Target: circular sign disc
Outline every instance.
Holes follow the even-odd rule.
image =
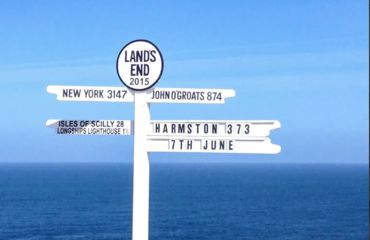
[[[148,89],[155,85],[159,80],[162,74],[163,70],[163,60],[162,55],[158,48],[154,44],[147,40],[136,40],[129,43],[123,47],[118,56],[116,64],[116,69],[119,77],[123,84],[132,90],[141,91]]]

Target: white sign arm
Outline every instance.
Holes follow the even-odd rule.
[[[67,120],[51,119],[46,121],[46,126],[49,127],[54,128],[56,133],[59,135],[133,135],[133,125],[131,120]]]
[[[181,136],[204,137],[231,137],[235,138],[252,137],[265,137],[269,136],[271,131],[280,128],[281,125],[279,121],[273,120],[152,120],[148,128],[148,136]]]
[[[128,88],[122,87],[113,87],[91,86],[64,86],[57,85],[53,86],[47,86],[47,92],[53,94],[57,94],[57,100],[66,101],[84,101],[105,102],[133,102],[134,100],[133,94]]]
[[[187,152],[210,153],[239,153],[262,154],[276,154],[281,151],[281,147],[278,145],[272,144],[270,139],[265,137],[243,138],[244,139],[236,138],[210,138],[200,137],[196,138],[186,137],[170,137],[172,138],[164,137],[148,137],[148,152]]]
[[[153,103],[183,103],[206,104],[221,104],[225,103],[225,98],[230,98],[235,96],[235,90],[231,89],[208,89],[186,88],[156,88],[148,92],[148,102]]]

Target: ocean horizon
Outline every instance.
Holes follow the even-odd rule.
[[[282,239],[368,239],[369,208],[368,187],[368,172],[369,168],[367,164],[288,164],[266,163],[203,163],[151,162],[150,200],[150,239]],[[132,164],[128,163],[0,163],[0,239],[34,240],[53,239],[131,239],[132,197]]]

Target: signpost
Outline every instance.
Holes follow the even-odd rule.
[[[150,171],[149,152],[188,152],[276,154],[281,150],[279,145],[272,144],[269,136],[271,131],[280,128],[280,122],[271,120],[151,120],[150,113],[150,103],[159,103],[223,104],[227,98],[235,97],[235,91],[231,89],[204,89],[182,88],[153,88],[159,80],[163,71],[163,57],[158,48],[152,43],[146,40],[135,40],[124,46],[118,55],[116,67],[119,78],[126,87],[71,86],[47,86],[47,92],[57,95],[57,100],[65,101],[134,102],[134,120],[47,120],[46,125],[55,129],[57,134],[70,135],[134,135],[133,184],[133,205],[132,240],[148,240],[149,234],[149,189]]]

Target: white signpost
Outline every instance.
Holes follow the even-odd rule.
[[[159,80],[163,71],[163,58],[158,48],[152,43],[146,40],[135,40],[123,47],[118,57],[116,67],[120,79],[126,87],[71,86],[48,86],[46,91],[57,95],[57,100],[66,101],[119,102],[134,102],[134,121],[128,120],[47,120],[46,125],[55,129],[57,134],[74,135],[134,135],[133,204],[132,240],[149,240],[149,182],[150,171],[149,152],[193,152],[275,154],[279,153],[281,149],[279,145],[272,144],[269,135],[271,131],[280,128],[280,122],[271,120],[151,120],[149,103],[182,103],[205,104],[224,104],[226,98],[235,97],[235,91],[231,89],[204,89],[182,88],[153,88]]]

